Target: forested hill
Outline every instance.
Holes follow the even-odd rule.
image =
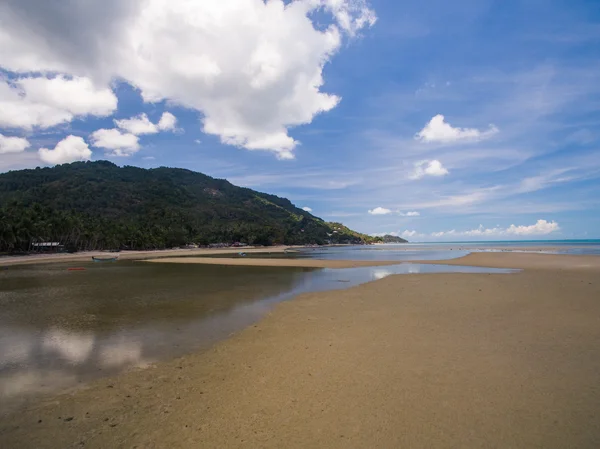
[[[249,189],[237,187],[226,181],[183,169],[167,168],[145,169],[129,166],[121,167],[106,161],[65,164],[49,168],[16,171],[0,174],[0,251],[27,251],[37,242],[59,242],[71,250],[96,249],[156,249],[180,246],[190,243],[200,244],[243,242],[256,245],[289,244],[359,243],[375,240],[371,237],[351,231],[339,224],[329,224],[292,204],[289,200]]]

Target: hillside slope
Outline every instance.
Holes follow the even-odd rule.
[[[283,244],[363,243],[374,239],[345,228],[334,233],[332,225],[295,206],[287,199],[235,186],[227,181],[184,169],[168,168],[145,169],[129,166],[121,167],[106,161],[65,164],[49,168],[16,171],[0,174],[0,251],[15,250],[28,251],[34,242],[57,241],[72,249],[113,249],[118,248],[147,249],[180,246],[191,242],[199,244],[243,242],[262,245]]]

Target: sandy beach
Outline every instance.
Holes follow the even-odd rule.
[[[45,263],[80,262],[89,262],[93,256],[107,257],[118,256],[120,260],[139,260],[174,257],[216,255],[230,254],[234,255],[242,251],[248,253],[281,253],[286,250],[295,247],[283,246],[272,246],[274,247],[214,248],[183,249],[167,250],[133,251],[124,251],[117,253],[113,253],[98,251],[92,251],[73,253],[35,254],[23,256],[6,256],[0,257],[0,266],[8,266]]]
[[[517,274],[456,274],[398,275],[345,290],[306,294],[276,306],[266,318],[208,350],[94,382],[84,389],[51,397],[30,408],[3,416],[0,422],[0,448],[196,448],[397,448],[600,448],[600,257],[502,253],[476,253],[460,259],[436,263],[525,269]]]
[[[167,257],[165,258],[144,260],[144,262],[155,263],[186,264],[220,265],[237,266],[283,267],[310,268],[350,268],[368,266],[375,266],[396,265],[400,261],[389,261],[367,260],[362,261],[352,260],[333,260],[311,259],[279,259],[263,258],[259,259],[247,258],[221,258],[201,257],[171,258]]]

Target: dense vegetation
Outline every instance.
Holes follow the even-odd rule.
[[[183,169],[159,168],[148,170],[130,166],[120,167],[106,161],[65,164],[49,168],[16,171],[0,174],[0,251],[30,251],[37,242],[59,242],[70,250],[117,249],[162,249],[194,243],[200,245],[241,242],[257,245],[290,244],[366,243],[382,240],[354,232],[338,223],[328,223],[295,206],[287,199],[234,186],[230,182]]]

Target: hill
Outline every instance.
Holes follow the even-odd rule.
[[[235,186],[224,179],[216,179],[190,170],[171,168],[144,169],[130,166],[121,167],[106,161],[67,163],[53,167],[8,172],[0,175],[0,251],[29,251],[35,242],[59,242],[71,250],[114,249],[120,248],[139,249],[161,249],[193,243],[201,245],[240,242],[257,245],[289,244],[368,243],[379,240],[350,230],[340,224],[330,224],[295,206],[287,199]]]
[[[382,235],[381,239],[383,243],[407,243],[407,240],[397,236],[387,234],[383,236]]]

